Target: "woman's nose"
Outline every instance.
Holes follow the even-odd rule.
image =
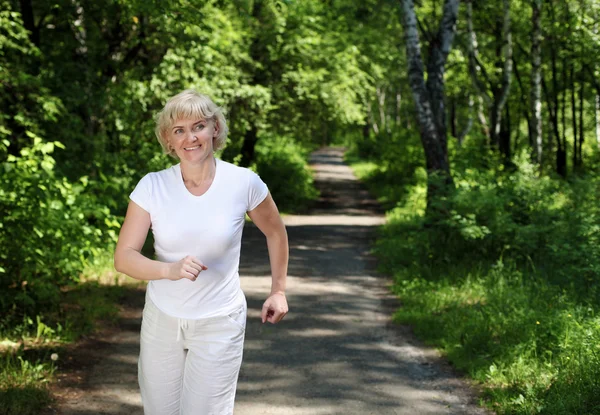
[[[197,139],[197,138],[194,132],[192,131],[191,131],[188,138],[192,141],[196,141]]]

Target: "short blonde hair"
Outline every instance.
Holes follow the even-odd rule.
[[[225,144],[228,131],[228,127],[222,111],[208,96],[199,93],[193,89],[187,89],[169,99],[162,110],[157,114],[155,120],[156,122],[155,133],[159,142],[165,153],[177,159],[175,151],[169,147],[167,136],[168,132],[177,120],[187,118],[194,118],[213,121],[218,127],[218,133],[214,140],[213,146],[214,150],[219,150],[223,148]]]

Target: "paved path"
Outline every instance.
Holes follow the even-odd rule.
[[[276,326],[260,324],[259,311],[270,286],[267,250],[263,235],[252,225],[245,230],[240,273],[249,308],[244,360],[241,371],[236,402],[235,415],[269,415],[464,414],[485,414],[474,403],[470,389],[452,373],[434,351],[418,345],[408,329],[391,325],[389,316],[397,305],[386,289],[386,279],[374,272],[374,260],[368,251],[377,226],[384,222],[383,214],[342,161],[343,149],[329,148],[314,153],[312,162],[321,196],[318,205],[305,216],[285,216],[290,243],[290,261],[288,289],[290,313],[283,322]],[[135,294],[132,302],[133,306],[125,310],[123,329],[104,341],[108,345],[90,354],[90,360],[99,362],[90,368],[84,394],[73,388],[63,393],[63,404],[59,412],[70,415],[99,414],[142,414],[136,384],[136,367],[139,321],[143,299],[142,294]]]

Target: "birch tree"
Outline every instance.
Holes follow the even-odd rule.
[[[450,51],[456,30],[456,21],[458,13],[459,0],[444,0],[443,11],[437,32],[428,34],[426,48],[428,52],[426,65],[427,75],[427,82],[424,78],[424,66],[421,51],[421,46],[413,0],[401,0],[406,45],[409,83],[415,103],[416,116],[419,128],[421,140],[424,149],[428,174],[428,211],[431,212],[432,201],[437,201],[446,194],[453,186],[448,158],[444,82],[445,65]]]
[[[467,10],[467,22],[468,34],[467,47],[469,59],[469,70],[473,79],[473,83],[480,96],[488,107],[489,118],[490,122],[489,135],[491,144],[499,149],[508,159],[510,155],[510,131],[505,137],[501,133],[502,112],[508,98],[512,77],[512,41],[510,11],[510,0],[503,0],[503,12],[502,29],[496,31],[497,44],[501,46],[502,52],[495,55],[502,56],[502,62],[497,62],[496,66],[502,66],[502,71],[499,79],[495,79],[486,72],[484,66],[479,57],[476,34],[473,27],[472,10],[472,0],[466,2]],[[479,116],[485,132],[488,132],[485,117]]]
[[[540,21],[542,5],[542,0],[532,0],[532,36],[531,59],[532,66],[531,73],[531,96],[530,101],[531,121],[530,125],[531,129],[530,133],[531,141],[534,147],[534,152],[537,163],[541,165],[542,159],[542,119],[541,112],[542,108],[541,95],[541,26]]]

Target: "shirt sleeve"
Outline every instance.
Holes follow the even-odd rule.
[[[261,202],[265,200],[269,192],[267,186],[257,174],[251,171],[249,175],[248,192],[248,204],[247,211],[250,211],[256,208]]]
[[[129,196],[130,200],[134,202],[145,210],[149,213],[151,213],[152,207],[152,180],[150,174],[147,174],[140,180],[134,189]]]

